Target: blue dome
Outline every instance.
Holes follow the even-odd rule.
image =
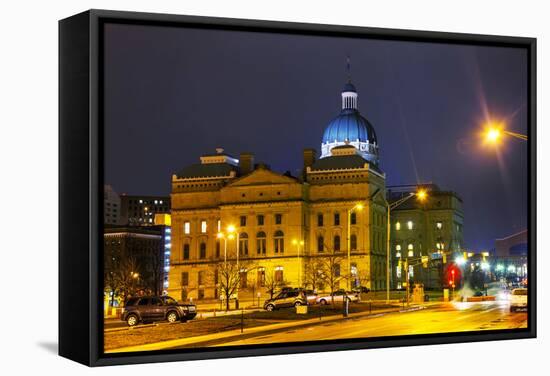
[[[353,142],[359,140],[359,142],[367,142],[370,144],[377,143],[376,135],[373,127],[356,109],[343,109],[341,113],[328,124],[323,136],[323,143],[344,142],[348,141]]]
[[[342,92],[357,92],[355,86],[350,82],[349,82],[345,84],[343,89]]]

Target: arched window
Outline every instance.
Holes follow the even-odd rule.
[[[320,234],[317,238],[317,251],[320,253],[324,252],[324,237],[321,235]]]
[[[352,234],[350,237],[350,250],[357,250],[357,236],[356,234]]]
[[[248,237],[247,233],[244,233],[244,232],[239,235],[239,254],[242,255],[248,255]]]
[[[275,253],[283,253],[284,251],[284,233],[281,231],[279,230],[275,232],[274,237],[274,249]]]
[[[259,232],[258,232],[256,236],[257,250],[257,254],[265,255],[266,253],[266,236],[265,232],[261,231]]]
[[[335,235],[333,241],[334,251],[340,251],[340,237],[339,235]]]

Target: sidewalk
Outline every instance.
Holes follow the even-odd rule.
[[[266,334],[273,331],[277,331],[290,328],[294,328],[318,324],[320,322],[324,323],[371,316],[375,317],[386,314],[395,313],[404,313],[421,309],[425,309],[436,304],[412,305],[405,309],[399,308],[400,309],[391,308],[376,310],[369,312],[361,312],[347,315],[349,316],[344,318],[341,314],[321,317],[323,319],[315,318],[304,320],[272,324],[249,328],[243,332],[239,329],[216,333],[192,337],[140,345],[124,347],[106,351],[106,353],[112,353],[159,350],[192,345],[197,345],[206,342],[215,341],[223,339],[230,339],[244,335],[258,334],[259,335]]]

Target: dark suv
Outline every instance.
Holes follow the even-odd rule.
[[[141,297],[129,298],[125,306],[121,317],[122,321],[126,321],[129,326],[134,326],[141,322],[147,322],[167,320],[172,323],[179,320],[184,321],[193,319],[196,315],[196,306],[192,304],[180,304],[174,299],[168,296],[147,296]]]

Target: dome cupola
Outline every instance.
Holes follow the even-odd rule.
[[[329,157],[333,148],[345,145],[352,145],[358,150],[358,154],[371,163],[378,165],[378,144],[374,128],[370,122],[358,112],[358,94],[355,86],[351,83],[351,79],[347,79],[349,81],[345,84],[341,94],[342,98],[342,109],[339,115],[332,120],[327,126],[323,136],[321,148],[321,158]]]

